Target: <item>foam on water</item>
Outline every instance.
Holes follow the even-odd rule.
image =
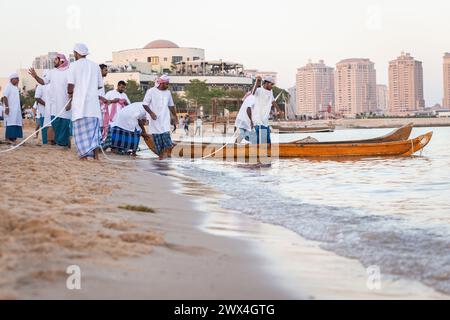
[[[219,203],[225,208],[233,210],[265,222],[280,225],[296,232],[307,239],[322,242],[322,247],[345,257],[357,259],[367,266],[378,265],[384,275],[418,280],[446,294],[450,294],[450,196],[450,149],[447,145],[450,138],[450,128],[438,128],[436,132],[434,141],[423,157],[403,159],[379,159],[343,162],[329,161],[314,162],[302,160],[275,161],[271,167],[261,168],[211,161],[189,162],[185,161],[175,162],[172,167],[213,187],[228,196]],[[368,131],[352,131],[352,135],[365,136]],[[418,130],[415,135],[427,130]]]

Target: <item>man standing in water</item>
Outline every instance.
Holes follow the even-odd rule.
[[[99,149],[101,145],[101,134],[100,130],[102,117],[99,99],[99,91],[103,86],[103,79],[99,65],[86,59],[89,54],[89,50],[85,44],[76,44],[74,50],[76,62],[73,63],[70,69],[68,84],[68,93],[73,99],[71,105],[67,109],[72,110],[72,117],[75,143],[81,160],[87,160],[91,158],[99,161]]]
[[[168,89],[169,87],[170,78],[166,75],[163,75],[156,80],[155,86],[147,91],[143,103],[144,108],[149,108],[151,112],[149,113],[151,117],[149,128],[154,140],[155,147],[158,155],[161,160],[171,156],[171,152],[173,147],[173,143],[171,137],[171,123],[176,123],[177,119],[177,113],[171,93]]]
[[[257,137],[257,144],[271,144],[271,133],[269,124],[269,120],[272,108],[276,109],[276,114],[282,112],[276,101],[274,97],[272,89],[274,85],[274,81],[272,77],[265,77],[263,82],[262,77],[258,77],[256,85],[252,93],[255,99],[254,104],[254,109],[248,109],[252,119],[255,129]]]

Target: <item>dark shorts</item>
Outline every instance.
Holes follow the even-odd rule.
[[[270,127],[261,126],[257,126],[255,127],[256,133],[257,144],[271,144],[271,132]]]

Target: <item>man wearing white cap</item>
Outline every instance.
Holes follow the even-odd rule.
[[[4,107],[4,118],[6,130],[5,136],[8,141],[15,142],[19,138],[23,138],[23,132],[22,125],[23,127],[22,113],[20,99],[20,95],[18,87],[19,82],[19,78],[18,74],[14,73],[9,78],[9,82],[4,90],[2,99]]]
[[[149,128],[152,135],[157,153],[161,160],[167,157],[170,157],[173,146],[173,143],[171,137],[171,123],[177,123],[177,113],[171,93],[168,89],[170,81],[170,79],[167,75],[163,75],[157,79],[154,87],[148,90],[145,96],[143,103],[144,108],[149,108],[150,120]]]
[[[269,119],[273,107],[279,114],[281,111],[274,97],[272,88],[273,90],[274,81],[272,77],[269,76],[264,78],[264,82],[260,76],[257,79],[256,85],[253,91],[253,94],[255,98],[253,110],[249,108],[249,114],[251,114],[257,137],[257,144],[271,144],[271,135],[269,123]]]
[[[101,71],[99,65],[85,58],[89,53],[87,46],[83,44],[75,44],[74,53],[76,61],[70,67],[68,79],[68,93],[72,100],[71,106],[66,109],[72,110],[73,131],[75,143],[81,160],[86,160],[90,158],[98,160],[99,150],[101,143],[101,132],[100,132],[102,117],[99,99],[99,91],[103,86],[103,81]]]

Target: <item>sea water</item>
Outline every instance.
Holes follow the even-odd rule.
[[[394,278],[417,280],[446,294],[450,294],[450,128],[422,128],[413,130],[413,137],[429,131],[434,131],[433,140],[423,153],[409,158],[382,158],[345,161],[314,161],[302,159],[282,160],[273,160],[271,165],[262,167],[211,160],[196,161],[178,160],[170,164],[172,169],[209,185],[226,196],[220,202],[221,206],[264,222],[282,226],[295,232],[307,239],[319,242],[323,248],[345,257],[356,259],[366,266],[379,266],[382,273]],[[339,130],[331,134],[316,134],[310,135],[322,141],[363,139],[376,137],[389,133],[392,129],[374,129],[370,130]],[[302,138],[306,135],[282,135],[279,140],[286,141]]]

